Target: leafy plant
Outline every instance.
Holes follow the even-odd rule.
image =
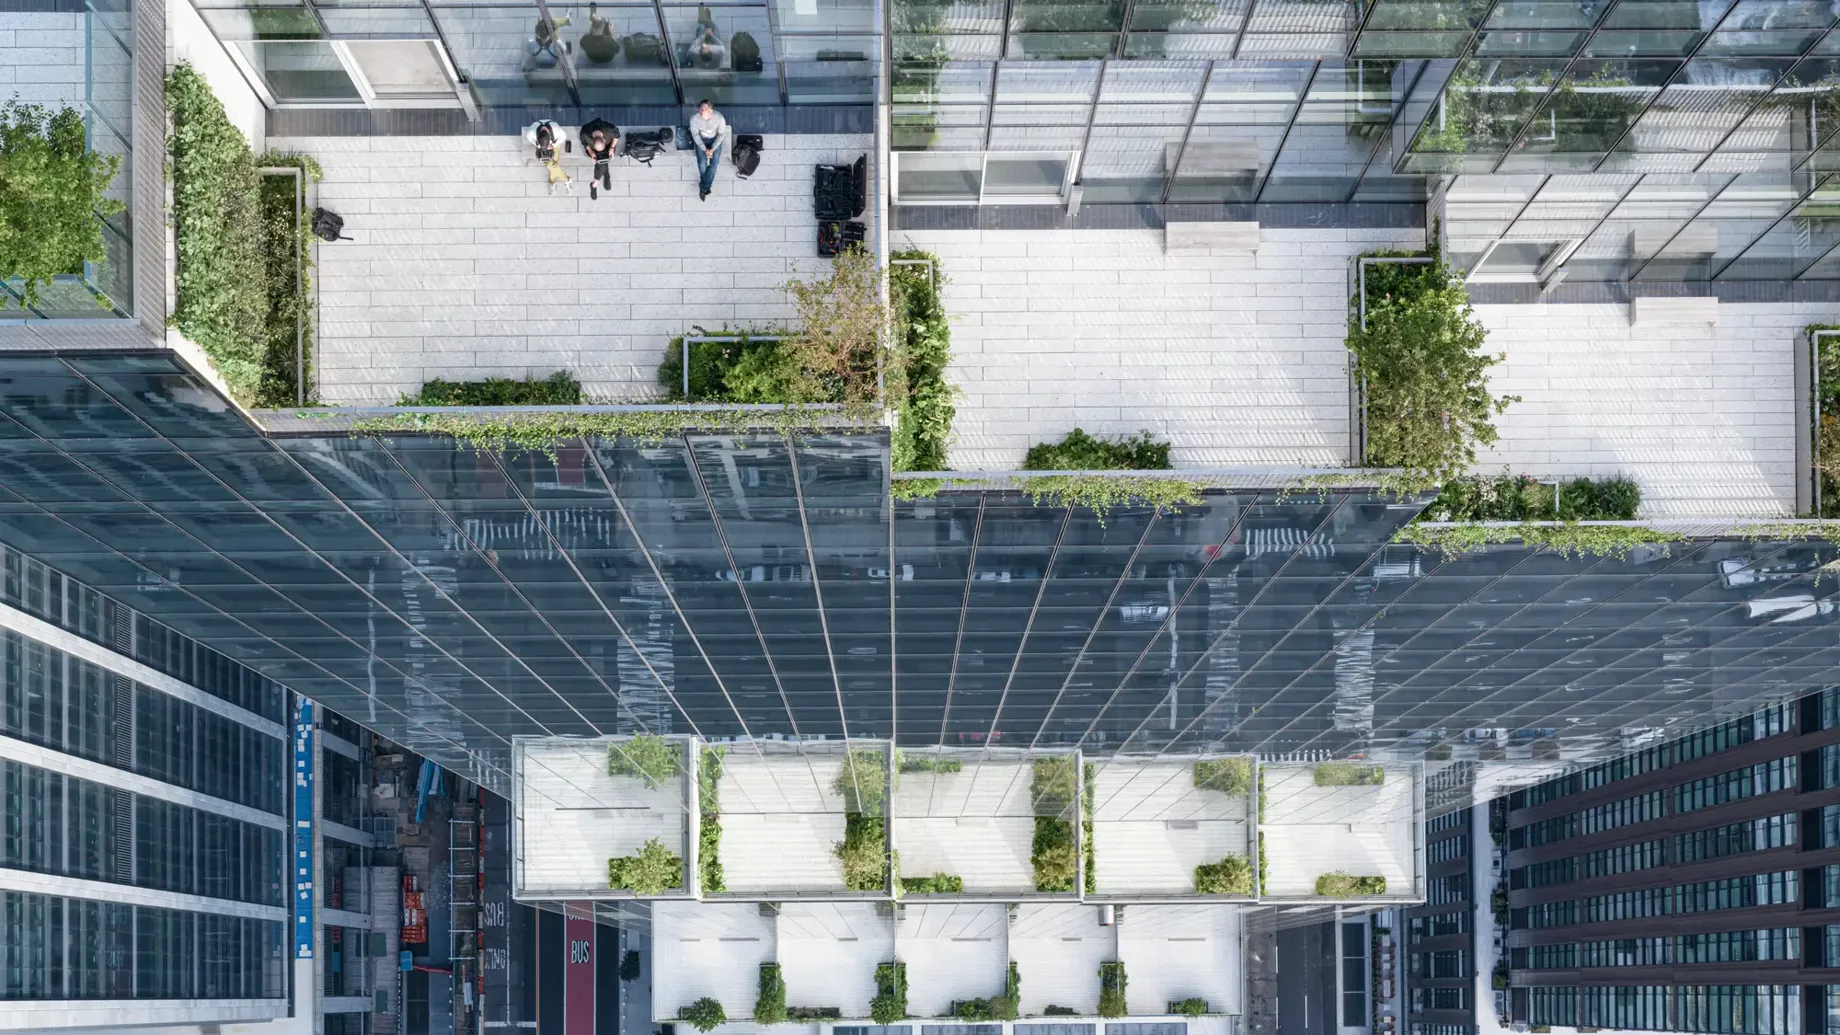
[[[1494,544],[1519,542],[1531,549],[1546,550],[1565,556],[1601,556],[1621,560],[1642,547],[1662,547],[1665,554],[1666,544],[1685,541],[1686,535],[1672,531],[1640,526],[1523,523],[1515,526],[1462,525],[1442,528],[1429,528],[1416,524],[1406,524],[1394,536],[1393,542],[1417,545],[1436,550],[1445,558],[1456,558]]]
[[[832,1020],[841,1019],[842,1015],[841,1007],[805,1007],[793,1006],[787,1008],[787,1019],[802,1022]]]
[[[0,281],[19,279],[25,306],[37,304],[41,286],[61,274],[82,274],[85,262],[102,263],[106,257],[100,219],[123,212],[122,202],[104,196],[120,168],[120,157],[100,154],[89,149],[83,115],[78,109],[64,107],[52,112],[42,107],[12,101],[0,107]],[[0,292],[0,312],[8,306],[5,294]]]
[[[1315,892],[1319,897],[1344,898],[1367,895],[1385,895],[1387,886],[1384,876],[1354,876],[1342,870],[1320,875],[1315,882]]]
[[[1082,506],[1092,509],[1102,525],[1111,508],[1129,506],[1148,506],[1160,513],[1179,505],[1198,505],[1201,501],[1201,486],[1195,482],[1170,478],[1142,478],[1096,475],[1052,475],[1024,479],[1020,488],[1033,505],[1052,508]]]
[[[871,816],[882,815],[887,792],[886,754],[881,748],[851,748],[845,754],[841,768],[832,785],[832,790],[844,799],[844,811]]]
[[[1083,879],[1084,889],[1087,894],[1097,894],[1094,824],[1094,794],[1096,767],[1092,762],[1083,765],[1082,802],[1082,838],[1081,851],[1083,859]]]
[[[1196,763],[1193,768],[1193,779],[1195,787],[1236,796],[1248,794],[1252,786],[1252,759],[1243,757],[1204,760]]]
[[[609,862],[609,888],[630,890],[640,895],[657,895],[683,886],[683,865],[681,857],[670,851],[661,839],[655,837],[646,842],[637,856],[612,857]]]
[[[1077,785],[1074,759],[1070,754],[1036,758],[1032,763],[1031,798],[1033,812],[1038,816],[1061,817],[1069,813],[1077,792]]]
[[[1197,894],[1251,896],[1255,893],[1253,865],[1245,856],[1230,854],[1217,863],[1202,864],[1195,867],[1195,890]]]
[[[490,378],[479,381],[452,382],[437,378],[424,383],[419,393],[404,396],[399,402],[399,406],[503,406],[526,405],[574,405],[582,402],[581,383],[568,371],[558,371],[545,378]]]
[[[1185,1015],[1191,1017],[1201,1017],[1208,1013],[1208,1000],[1198,997],[1191,997],[1180,1000],[1170,1002],[1167,1007],[1167,1012],[1173,1015]]]
[[[261,350],[264,357],[263,376],[255,398],[258,405],[287,405],[296,403],[307,394],[301,385],[311,386],[315,324],[312,302],[312,236],[310,215],[300,210],[295,177],[264,173],[260,178],[259,209],[262,226],[261,242],[267,306]],[[318,181],[322,176],[318,162],[309,156],[269,151],[255,160],[258,167],[292,167],[300,169],[303,180]]]
[[[930,755],[916,755],[910,756],[903,754],[898,756],[898,771],[902,773],[918,773],[922,772],[941,773],[954,773],[962,771],[962,760]]]
[[[776,1024],[787,1020],[787,991],[780,965],[776,963],[760,963],[759,969],[757,998],[753,1014],[754,1022],[761,1024]]]
[[[690,393],[684,393],[682,350],[687,344],[684,337],[672,338],[656,374],[667,401],[723,402],[741,404],[839,402],[830,386],[814,386],[800,378],[795,358],[783,343],[790,331],[741,331],[732,336],[691,344]]]
[[[1031,855],[1036,890],[1049,893],[1072,892],[1076,890],[1077,853],[1070,821],[1044,816],[1036,816]]]
[[[680,1009],[677,1017],[702,1032],[708,1032],[727,1021],[726,1014],[720,1002],[710,997],[702,997],[689,1005]]]
[[[1351,314],[1347,342],[1366,390],[1368,465],[1402,468],[1427,485],[1455,477],[1474,463],[1478,447],[1492,445],[1498,437],[1493,421],[1515,397],[1489,395],[1486,369],[1502,358],[1481,352],[1487,331],[1476,321],[1459,278],[1435,255],[1435,262],[1389,279],[1368,268],[1366,327]]]
[[[1314,768],[1314,785],[1319,786],[1355,786],[1380,785],[1384,782],[1385,770],[1382,766],[1343,761],[1332,761],[1319,764]]]
[[[555,462],[559,442],[597,438],[628,438],[642,445],[662,443],[688,432],[714,432],[743,433],[769,431],[787,435],[844,428],[867,428],[874,423],[864,415],[791,406],[779,411],[639,409],[607,412],[564,410],[515,413],[483,413],[463,411],[397,414],[356,420],[349,426],[354,434],[430,433],[450,435],[461,445],[495,454],[519,448],[543,453]]]
[[[720,846],[722,833],[719,817],[706,814],[701,817],[699,827],[698,858],[699,884],[703,894],[714,894],[726,892],[725,872],[720,859]]]
[[[894,364],[900,371],[899,392],[890,392],[890,401],[900,416],[891,434],[891,468],[896,471],[933,471],[946,469],[946,450],[950,440],[957,390],[944,379],[950,359],[950,328],[940,295],[945,275],[937,257],[924,251],[907,250],[894,253],[892,259],[930,262],[931,277],[920,267],[890,265],[890,284],[896,321]]]
[[[643,780],[648,789],[655,789],[681,772],[683,752],[679,744],[651,734],[638,734],[627,740],[611,742],[608,747],[608,774],[615,776],[633,776]]]
[[[1257,845],[1257,871],[1258,877],[1257,894],[1269,894],[1269,883],[1268,866],[1269,858],[1265,845],[1265,835],[1263,829],[1258,832]]]
[[[844,840],[834,845],[833,853],[841,862],[846,888],[853,891],[883,891],[889,888],[889,861],[884,820],[855,812],[845,816],[846,823]]]
[[[782,286],[798,315],[799,331],[782,345],[794,362],[803,393],[814,398],[834,387],[836,399],[848,403],[869,403],[879,398],[879,354],[884,328],[889,325],[890,310],[883,298],[883,272],[872,253],[862,248],[850,248],[834,258],[829,275],[809,281],[790,281]]]
[[[928,877],[908,878],[904,877],[899,880],[903,894],[940,894],[963,893],[963,878],[943,873],[938,873]]]
[[[619,969],[620,980],[627,982],[637,981],[642,975],[642,962],[640,952],[636,950],[626,950],[622,957]]]
[[[1043,1016],[1078,1016],[1079,1011],[1073,1008],[1050,1004],[1044,1007]]]
[[[1018,1019],[1018,1004],[1016,999],[1008,995],[977,999],[955,1001],[952,1006],[952,1014],[962,1020],[974,1022],[1008,1021]]]
[[[1022,470],[1096,471],[1101,470],[1161,470],[1170,468],[1170,443],[1153,440],[1146,431],[1132,437],[1109,439],[1096,438],[1076,427],[1058,443],[1042,443],[1031,447],[1025,455]]]
[[[1101,987],[1098,1008],[1098,1016],[1110,1018],[1125,1016],[1127,1011],[1126,986],[1127,979],[1123,964],[1119,962],[1100,963],[1099,972]]]
[[[1628,478],[1600,479],[1576,478],[1561,482],[1555,503],[1555,488],[1528,475],[1504,474],[1497,476],[1465,476],[1444,481],[1437,496],[1415,520],[1442,522],[1477,522],[1575,520],[1634,520],[1640,501],[1640,489]]]
[[[907,981],[904,963],[897,962],[878,963],[875,972],[877,991],[871,1002],[871,1018],[879,1025],[889,1025],[907,1017]]]
[[[187,64],[180,64],[166,78],[166,100],[172,131],[167,141],[172,170],[174,240],[176,248],[176,304],[172,319],[175,326],[202,349],[239,403],[254,404],[267,364],[261,349],[269,307],[262,278],[254,272],[264,269],[258,174],[248,142],[228,118],[206,81]]]

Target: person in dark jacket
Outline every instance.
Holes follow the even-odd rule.
[[[619,128],[597,117],[581,127],[581,140],[585,156],[593,162],[590,184],[590,199],[597,199],[600,186],[611,190],[610,175],[610,160],[614,156],[619,138]]]

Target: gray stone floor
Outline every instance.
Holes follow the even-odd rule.
[[[26,103],[81,106],[84,98],[84,42],[83,15],[70,13],[0,11],[0,102],[15,98]]]
[[[816,222],[811,209],[813,164],[852,161],[872,148],[871,136],[769,135],[760,168],[752,178],[738,181],[725,155],[713,196],[699,202],[690,151],[667,153],[649,167],[621,157],[613,165],[611,190],[590,201],[587,164],[578,152],[564,157],[575,182],[574,194],[547,195],[546,175],[517,137],[272,137],[268,146],[315,155],[325,170],[318,203],[343,215],[351,240],[319,246],[320,391],[326,402],[388,404],[435,376],[454,379],[575,372],[593,399],[637,402],[656,397],[655,372],[669,339],[698,325],[708,330],[773,326],[794,315],[780,286],[829,264],[816,256]]]

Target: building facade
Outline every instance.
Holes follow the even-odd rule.
[[[1511,795],[1507,798],[1509,1012],[1526,1024],[1780,1035],[1829,1031],[1830,988],[1839,967],[1835,853],[1840,807],[1840,696],[1829,690],[1618,758]]]

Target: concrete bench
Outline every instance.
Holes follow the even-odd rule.
[[[1260,237],[1260,224],[1252,221],[1236,222],[1170,222],[1166,224],[1165,253],[1170,255],[1227,253],[1252,255],[1258,250]]]

